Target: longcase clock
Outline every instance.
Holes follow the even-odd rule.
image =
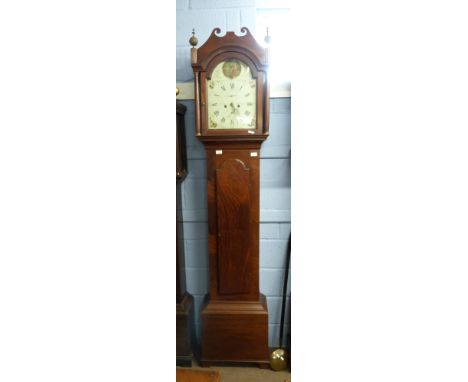
[[[240,37],[232,31],[220,36],[221,29],[215,28],[206,42],[197,50],[195,35],[191,39],[191,61],[194,74],[196,134],[205,147],[207,167],[208,222],[208,241],[210,280],[209,293],[205,298],[201,313],[201,364],[205,366],[220,363],[254,363],[267,368],[269,360],[268,339],[268,312],[266,299],[259,289],[259,165],[261,144],[268,137],[269,117],[269,87],[267,77],[268,51],[257,43],[247,28],[242,28]]]

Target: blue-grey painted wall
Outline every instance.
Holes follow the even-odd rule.
[[[260,291],[267,296],[269,315],[269,346],[278,346],[284,272],[288,239],[291,228],[290,198],[291,182],[291,144],[291,103],[289,98],[272,98],[270,104],[270,137],[263,143],[260,153]],[[188,175],[182,186],[182,209],[184,225],[187,289],[194,296],[197,336],[200,331],[200,310],[203,297],[208,291],[208,276],[206,166],[204,147],[195,137],[194,101],[181,101],[187,108],[185,119],[188,156]],[[253,34],[255,30],[255,1],[245,0],[177,0],[177,82],[190,81],[193,77],[190,60],[188,39],[194,26],[200,45],[206,40],[214,27],[219,27],[223,30],[232,30],[239,33],[241,26],[247,26]],[[288,325],[285,329],[285,333],[289,333],[289,310],[285,317]],[[289,298],[286,306],[290,308]]]
[[[199,43],[198,47],[205,42],[215,27],[219,27],[223,31],[229,30],[240,33],[240,28],[244,26],[249,28],[253,35],[255,32],[255,21],[256,9],[254,0],[177,0],[176,31],[176,64],[177,68],[176,75],[178,82],[185,82],[191,80],[193,76],[192,70],[190,64],[190,46],[188,42],[194,27]]]

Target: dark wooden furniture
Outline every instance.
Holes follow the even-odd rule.
[[[201,322],[202,328],[200,365],[205,366],[220,363],[254,363],[267,368],[269,361],[268,336],[268,312],[266,298],[259,290],[259,160],[261,143],[268,137],[269,117],[269,87],[267,77],[267,64],[268,52],[258,44],[246,28],[241,29],[242,37],[230,32],[219,38],[220,28],[215,28],[206,43],[198,49],[191,47],[191,60],[194,73],[196,134],[205,147],[207,166],[207,177],[210,287],[201,311]],[[254,92],[253,99],[250,90]]]
[[[184,116],[186,111],[186,107],[180,103],[176,103],[177,126],[176,145],[176,248],[176,331],[176,364],[180,366],[191,366],[193,355],[192,350],[193,324],[194,320],[193,313],[193,298],[186,290],[184,243],[182,213],[181,188],[181,184],[187,174],[187,164],[184,121]]]

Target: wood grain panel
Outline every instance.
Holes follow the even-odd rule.
[[[231,294],[248,293],[251,285],[251,279],[248,265],[251,255],[250,242],[251,222],[250,217],[251,197],[250,171],[240,159],[227,159],[216,172],[218,240],[218,285],[220,294]]]
[[[213,364],[213,361],[263,363],[268,362],[269,353],[268,348],[268,310],[265,296],[260,294],[260,299],[256,301],[245,302],[241,301],[213,301],[209,304],[205,304],[202,310],[202,348],[201,363],[207,365]]]

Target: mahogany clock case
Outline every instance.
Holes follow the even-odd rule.
[[[228,32],[223,36],[217,36],[221,32],[220,28],[215,28],[205,43],[198,49],[192,48],[191,55],[195,86],[195,103],[196,135],[202,141],[249,141],[253,140],[262,141],[267,138],[269,125],[269,83],[267,78],[268,60],[268,50],[259,45],[247,28],[243,27],[240,31],[245,34],[239,37],[233,32]],[[207,96],[207,80],[209,80],[214,69],[220,62],[231,59],[238,60],[250,67],[251,76],[256,79],[256,125],[254,129],[226,129],[218,130],[209,128]]]
[[[267,76],[267,51],[257,43],[246,27],[240,30],[244,35],[238,36],[231,31],[219,37],[220,29],[215,28],[207,41],[198,49],[192,47],[191,54],[195,85],[195,120],[197,138],[205,145],[207,173],[208,222],[208,248],[210,277],[209,293],[205,298],[201,313],[201,362],[203,366],[222,363],[254,363],[267,368],[269,361],[268,336],[268,311],[266,299],[259,291],[259,156],[261,143],[268,137],[269,91]],[[224,60],[238,60],[249,66],[252,77],[256,79],[256,127],[247,129],[213,129],[208,126],[209,120],[207,104],[207,82],[213,69]],[[234,89],[229,96],[235,100],[239,95]]]

